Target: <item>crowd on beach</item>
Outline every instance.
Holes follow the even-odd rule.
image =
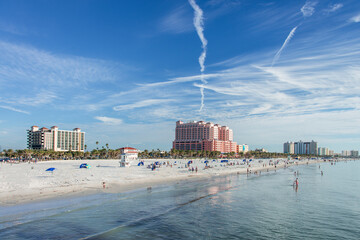
[[[327,161],[333,164],[342,159],[289,159],[285,158],[267,159],[220,159],[199,158],[195,159],[141,159],[133,161],[130,167],[120,167],[119,159],[107,160],[73,160],[41,161],[33,160],[23,161],[5,160],[0,162],[0,203],[5,199],[11,202],[17,198],[22,199],[37,198],[41,195],[65,194],[72,192],[78,192],[85,191],[89,189],[113,189],[115,185],[129,189],[131,186],[148,185],[143,187],[149,187],[155,182],[159,183],[174,180],[178,181],[190,177],[208,177],[229,174],[237,174],[260,175],[264,172],[275,171],[280,168],[285,168],[302,164],[314,163]],[[295,179],[299,177],[299,173],[294,174]],[[296,185],[300,184],[298,179]]]

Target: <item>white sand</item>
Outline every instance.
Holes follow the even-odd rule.
[[[87,194],[99,192],[119,192],[137,188],[148,187],[158,184],[200,177],[209,177],[224,174],[236,173],[242,174],[247,172],[248,165],[237,165],[238,162],[242,164],[242,160],[228,160],[236,165],[232,166],[224,166],[227,164],[209,160],[212,168],[204,170],[205,164],[203,159],[193,160],[193,167],[198,167],[198,173],[190,171],[184,167],[188,160],[158,160],[163,163],[168,161],[174,166],[162,166],[154,171],[147,168],[147,165],[156,161],[155,159],[145,160],[145,166],[137,166],[138,161],[134,162],[131,167],[124,168],[119,166],[119,160],[63,160],[32,163],[20,163],[16,164],[4,163],[0,163],[0,205],[9,205],[49,198],[67,195],[78,194]],[[274,166],[269,166],[269,160],[254,160],[249,168],[253,172],[270,170],[274,169]],[[273,162],[279,161],[277,168],[284,167],[286,159],[277,159]],[[92,167],[89,169],[79,169],[80,163],[87,163]],[[45,170],[51,167],[57,168],[52,172],[46,172]],[[298,163],[305,164],[308,160]],[[103,182],[105,182],[105,190],[103,187]],[[265,168],[262,164],[266,164]]]

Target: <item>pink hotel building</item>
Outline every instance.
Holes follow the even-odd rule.
[[[181,150],[214,151],[220,151],[221,153],[238,152],[238,147],[236,142],[233,142],[233,131],[229,127],[211,123],[211,122],[206,123],[202,121],[185,123],[181,121],[177,121],[176,124],[175,135],[175,139],[173,142],[173,149]]]

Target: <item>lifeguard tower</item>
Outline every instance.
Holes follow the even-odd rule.
[[[130,167],[132,161],[138,160],[138,150],[134,148],[130,147],[125,147],[120,149],[121,153],[121,161],[118,163],[120,163],[120,167]]]

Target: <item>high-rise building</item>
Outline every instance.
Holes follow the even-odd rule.
[[[290,154],[294,154],[294,142],[288,142],[284,143],[284,153]]]
[[[319,147],[318,150],[318,155],[322,156],[326,156],[331,155],[330,152],[330,150],[328,148],[324,147]]]
[[[173,149],[181,150],[214,151],[219,151],[223,153],[233,152],[237,152],[237,143],[233,141],[233,132],[230,128],[226,126],[222,126],[209,122],[207,123],[203,121],[194,122],[185,123],[181,121],[177,121],[176,124],[175,135],[175,139],[173,142]]]
[[[358,157],[359,156],[359,152],[355,150],[351,150],[350,152],[350,156],[353,157]]]
[[[341,155],[344,156],[351,156],[351,151],[347,150],[343,150]]]
[[[300,154],[317,155],[318,153],[317,142],[313,141],[309,142],[304,142],[301,141],[297,142],[288,142],[284,143],[284,153],[293,154]]]
[[[84,151],[85,141],[85,133],[81,132],[80,128],[76,128],[72,131],[66,130],[59,130],[57,126],[54,126],[49,129],[45,127],[40,128],[37,126],[32,126],[30,130],[27,130],[27,143],[28,149],[46,150],[63,151]]]

